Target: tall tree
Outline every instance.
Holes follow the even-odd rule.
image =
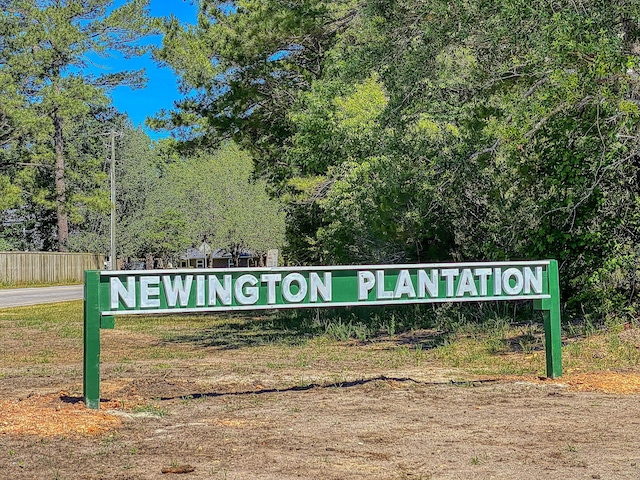
[[[40,175],[51,172],[51,200],[55,205],[58,250],[68,249],[70,204],[72,196],[69,190],[70,138],[87,115],[108,105],[105,90],[122,85],[141,87],[144,82],[143,71],[126,71],[95,76],[87,71],[94,58],[119,53],[127,57],[140,54],[145,50],[136,42],[150,31],[147,12],[148,0],[131,0],[116,8],[113,0],[3,0],[0,30],[11,34],[3,36],[1,60],[3,76],[9,87],[3,93],[10,92],[19,98],[32,117],[39,117],[44,120],[40,126],[40,137],[30,139],[34,146],[28,154],[31,158],[30,165],[40,169]]]
[[[68,186],[71,205],[70,214],[69,251],[109,252],[111,202],[110,197],[110,180],[111,144],[110,131],[116,132],[114,149],[115,157],[116,227],[118,254],[129,254],[130,242],[135,240],[137,232],[135,228],[140,216],[138,212],[144,205],[145,195],[149,192],[137,183],[143,181],[150,183],[157,181],[157,171],[154,163],[156,155],[152,147],[152,141],[142,130],[134,128],[126,116],[111,109],[101,113],[97,119],[90,116],[85,119],[83,129],[68,143],[70,158],[80,160],[71,164]]]
[[[202,0],[200,4],[198,25],[182,27],[175,18],[165,22],[163,46],[153,54],[162,63],[170,65],[179,76],[183,90],[188,96],[175,111],[164,112],[152,124],[159,128],[168,128],[180,133],[188,148],[215,144],[222,140],[231,138],[241,147],[254,154],[257,172],[278,182],[287,176],[288,167],[277,161],[283,143],[292,133],[286,116],[299,91],[309,88],[311,82],[322,74],[324,53],[354,15],[354,10],[348,9],[358,1],[296,0],[292,2],[252,0],[232,2],[213,0]]]
[[[166,257],[177,255],[190,246],[199,245],[204,239],[214,248],[224,248],[237,260],[241,251],[246,249],[263,254],[270,248],[282,248],[284,241],[284,215],[279,202],[268,197],[265,181],[251,181],[252,165],[251,157],[232,143],[224,142],[217,150],[177,159],[168,165],[153,190],[148,196],[143,222],[144,232],[142,236],[147,242],[144,247],[147,252]]]
[[[153,142],[145,132],[140,129],[134,129],[129,128],[124,130],[124,134],[119,138],[116,163],[116,191],[117,205],[116,209],[117,227],[117,254],[123,257],[143,258],[149,253],[148,248],[150,244],[147,240],[149,233],[146,228],[150,225],[146,218],[153,212],[153,201],[152,197],[158,186],[161,176],[169,164],[178,160],[172,151],[172,143],[169,139]],[[166,230],[159,229],[158,234],[167,234]],[[182,232],[174,232],[181,236]]]

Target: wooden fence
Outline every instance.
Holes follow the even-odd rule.
[[[0,252],[0,283],[10,284],[31,283],[50,283],[83,282],[85,270],[104,270],[104,256],[99,254],[81,253],[35,252]]]

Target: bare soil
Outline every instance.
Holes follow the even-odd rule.
[[[478,377],[463,370],[444,368],[432,360],[394,363],[394,354],[387,354],[391,344],[348,343],[311,349],[272,346],[161,345],[147,335],[117,330],[103,332],[102,402],[100,411],[86,410],[82,401],[81,353],[72,348],[64,360],[40,364],[18,361],[0,366],[0,479],[156,479],[160,478],[269,479],[315,478],[333,479],[640,479],[640,375],[638,371],[570,374],[554,381],[531,377]],[[158,360],[138,355],[140,349],[160,348]],[[47,355],[53,358],[69,345],[52,342]],[[0,335],[0,346],[11,338]]]

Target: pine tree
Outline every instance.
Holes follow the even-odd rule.
[[[2,136],[6,135],[9,146],[3,153],[3,162],[10,163],[15,172],[19,163],[38,169],[37,176],[45,176],[48,186],[47,199],[54,205],[57,230],[57,248],[66,252],[69,235],[70,196],[68,189],[68,171],[70,159],[70,136],[87,115],[108,105],[107,90],[119,86],[141,87],[144,83],[144,71],[128,71],[94,76],[87,70],[94,59],[116,54],[128,57],[142,54],[146,49],[137,42],[151,30],[147,9],[148,0],[131,0],[115,9],[113,0],[0,0],[4,12],[0,18],[0,32],[4,34],[0,46],[2,50],[0,54],[2,96],[9,96],[21,107],[20,114],[2,107],[0,116],[12,121],[7,129],[0,132]],[[17,141],[16,128],[35,125],[28,140],[29,152],[18,154],[25,144]],[[20,161],[27,156],[28,162]]]

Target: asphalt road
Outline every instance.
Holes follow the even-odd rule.
[[[70,286],[61,286],[33,288],[5,289],[0,289],[0,309],[3,308],[51,303],[79,300],[83,298],[83,285],[72,285]]]

